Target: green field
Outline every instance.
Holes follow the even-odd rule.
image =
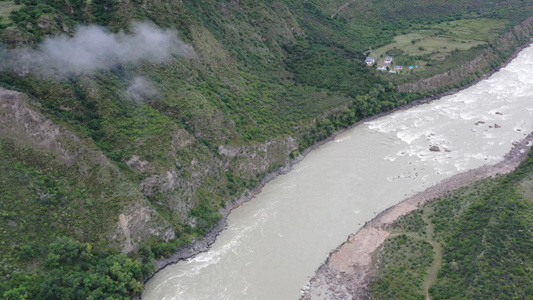
[[[19,9],[23,6],[21,5],[17,5],[12,1],[0,1],[0,23],[8,23],[9,21],[8,17],[9,17],[11,11]]]
[[[487,41],[493,40],[503,33],[507,25],[507,21],[494,19],[481,18],[479,19],[469,19],[446,22],[430,26],[421,26],[409,32],[396,36],[393,43],[371,51],[370,56],[376,57],[379,65],[382,61],[382,57],[390,55],[395,58],[395,64],[404,65],[410,65],[417,64],[422,67],[429,61],[442,61],[449,57],[456,51],[463,51],[471,49],[477,46],[487,44]]]

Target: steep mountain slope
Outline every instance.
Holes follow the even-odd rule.
[[[0,189],[1,278],[9,279],[15,273],[25,274],[51,272],[57,265],[45,263],[47,257],[57,255],[57,244],[48,244],[63,236],[94,245],[95,253],[103,256],[120,251],[148,263],[203,235],[222,217],[219,210],[260,183],[266,173],[272,172],[315,142],[365,117],[404,104],[421,95],[396,92],[396,88],[362,63],[368,49],[388,43],[399,32],[414,25],[464,18],[487,17],[506,19],[511,26],[523,21],[533,9],[533,1],[424,1],[357,1],[338,11],[345,1],[253,1],[61,0],[27,0],[20,2],[0,1],[0,57],[0,115],[0,165],[2,182]],[[154,52],[138,38],[160,36],[171,41],[169,51]],[[83,250],[84,244],[59,240],[77,256],[93,252]],[[91,56],[96,44],[103,47],[97,59],[85,64],[84,58]],[[0,293],[19,288],[18,279],[0,287]],[[65,274],[77,268],[69,259],[63,259]],[[149,272],[149,268],[134,273],[138,281]],[[181,38],[177,41],[159,28],[172,28],[170,34]],[[126,289],[122,295],[138,291],[133,286]],[[94,27],[76,27],[90,24],[104,26],[105,30]],[[81,259],[87,265],[100,263]],[[122,266],[133,266],[120,258]],[[18,53],[24,46],[32,49]],[[108,43],[120,46],[104,48]],[[26,291],[29,296],[38,291]]]

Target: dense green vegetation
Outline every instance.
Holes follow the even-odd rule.
[[[379,277],[373,285],[373,296],[378,299],[425,299],[425,295],[419,292],[419,287],[423,284],[427,271],[432,262],[433,250],[432,246],[427,242],[423,240],[403,234],[389,238],[383,245],[383,252],[387,255],[382,255],[378,258],[380,268],[384,268],[384,272],[380,273]]]
[[[93,293],[95,298],[108,294],[116,298],[125,297],[139,292],[138,280],[150,271],[152,259],[170,255],[176,249],[205,234],[221,217],[220,210],[258,185],[264,176],[317,141],[325,139],[335,131],[367,117],[406,103],[422,95],[398,93],[394,83],[364,65],[363,60],[369,51],[392,43],[395,37],[425,27],[436,28],[446,22],[481,19],[506,26],[498,28],[503,32],[532,14],[533,1],[413,1],[358,1],[332,17],[345,0],[284,1],[223,1],[201,0],[192,1],[42,0],[0,0],[0,50],[27,47],[38,49],[40,43],[51,36],[76,34],[76,26],[94,24],[104,26],[110,32],[131,31],[131,21],[147,21],[164,28],[175,28],[182,40],[194,48],[195,59],[174,58],[161,64],[139,62],[94,72],[70,75],[48,73],[44,76],[10,69],[1,69],[0,86],[27,94],[26,103],[62,129],[56,145],[74,156],[68,163],[59,151],[48,151],[32,142],[25,132],[0,131],[0,220],[1,294],[6,297],[49,298],[39,287],[49,284],[58,285],[56,292],[75,297],[90,297],[67,290],[69,286],[82,286],[80,293]],[[131,235],[132,250],[127,256],[115,254],[124,249],[125,238],[119,227],[119,215],[131,216],[143,207],[151,223]],[[135,100],[128,96],[128,87],[138,76],[146,79],[157,92]],[[445,59],[434,64],[433,72],[442,71],[460,61],[472,59],[481,48],[455,51],[452,60]],[[47,263],[58,243],[67,243],[75,253],[58,263]],[[96,282],[107,276],[119,284],[121,290],[110,290],[107,281]],[[152,231],[170,231],[173,239],[147,234]],[[115,263],[128,275],[109,275]],[[428,245],[421,244],[420,256],[428,253]],[[89,243],[95,250],[83,250]],[[287,146],[292,138],[296,146]],[[47,282],[47,273],[55,275]]]
[[[437,284],[431,288],[430,292],[434,299],[469,298],[508,298],[525,299],[533,297],[533,234],[531,230],[533,222],[533,203],[530,197],[525,197],[517,191],[518,180],[524,175],[520,174],[515,177],[509,177],[483,197],[482,201],[473,203],[457,223],[453,231],[447,234],[444,249],[443,265]],[[524,180],[531,180],[531,166],[526,170],[529,177]]]
[[[13,272],[4,276],[4,280],[0,284],[0,291],[3,299],[17,300],[23,299],[127,299],[143,290],[141,280],[153,270],[153,256],[144,261],[133,260],[122,254],[94,253],[90,244],[86,243],[80,243],[71,239],[63,237],[51,242],[46,250],[42,253],[38,253],[40,246],[36,243],[23,248],[18,254],[21,259],[31,261],[37,256],[44,254],[44,266],[37,272],[30,275],[17,272]]]
[[[528,299],[533,297],[533,236],[531,230],[533,223],[533,195],[531,187],[533,183],[533,153],[530,151],[529,158],[514,173],[499,178],[489,179],[445,196],[399,219],[391,229],[405,239],[405,235],[414,237],[403,245],[403,249],[399,249],[397,237],[388,239],[377,258],[378,274],[372,286],[373,297],[377,299],[424,299],[427,287],[431,299]],[[442,249],[442,253],[434,252],[429,259],[438,262],[437,269],[429,269],[428,256],[414,255],[422,242],[430,242]],[[435,276],[435,282],[429,279],[431,275]],[[398,255],[402,251],[408,255]],[[439,270],[437,274],[427,274]],[[418,276],[415,281],[413,273]]]

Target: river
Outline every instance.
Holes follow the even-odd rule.
[[[357,126],[339,135],[332,141],[311,152],[287,174],[278,177],[266,185],[260,194],[231,213],[228,218],[228,225],[208,251],[193,258],[165,268],[147,282],[142,298],[146,300],[161,299],[298,299],[302,288],[332,250],[345,241],[348,236],[381,211],[455,174],[501,161],[514,142],[520,140],[533,130],[533,47],[528,47],[504,68],[487,79],[457,93],[426,104],[403,110]],[[437,146],[441,151],[430,151],[430,146]]]

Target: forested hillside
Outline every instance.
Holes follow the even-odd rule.
[[[396,83],[363,63],[370,50],[392,43],[395,36],[444,22],[467,19],[498,20],[503,26],[494,39],[526,19],[533,11],[533,1],[441,1],[378,1],[362,0],[354,2],[315,0],[310,1],[112,0],[0,0],[0,191],[0,295],[8,299],[54,299],[60,294],[68,298],[129,297],[141,291],[140,279],[153,271],[153,258],[163,257],[204,234],[222,218],[220,210],[258,185],[265,176],[318,141],[363,118],[402,105],[423,95],[397,92]],[[462,50],[429,68],[427,74],[436,74],[475,57],[495,41],[486,40],[484,46]],[[401,79],[407,82],[421,78],[414,76]]]

